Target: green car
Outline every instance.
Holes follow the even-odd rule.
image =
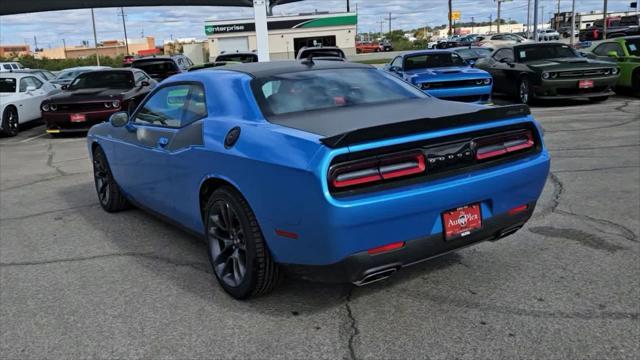
[[[616,88],[631,88],[636,96],[640,96],[640,36],[629,36],[627,37],[615,38],[600,43],[590,50],[587,56],[594,59],[611,61],[616,62],[620,69],[620,76],[617,81]]]

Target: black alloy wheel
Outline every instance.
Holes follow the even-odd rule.
[[[518,88],[518,100],[523,104],[530,104],[532,99],[531,100],[532,94],[530,82],[528,78],[524,77],[520,81]]]
[[[102,148],[98,147],[94,150],[93,158],[94,178],[95,186],[100,204],[105,211],[110,212],[114,212],[126,209],[129,204],[113,177],[107,161],[106,156]]]
[[[246,200],[234,189],[230,187],[221,187],[213,192],[207,203],[205,216],[206,234],[209,258],[216,278],[226,292],[237,299],[245,299],[249,297],[265,294],[273,290],[278,283],[281,276],[279,268],[270,254],[255,217]]]
[[[11,137],[13,137],[17,135],[19,131],[19,122],[18,115],[16,109],[10,106],[6,108],[2,117],[2,134]]]

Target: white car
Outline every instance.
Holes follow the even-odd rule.
[[[510,33],[498,33],[500,34],[495,34],[487,37],[480,41],[480,46],[496,48],[505,45],[509,45],[523,43],[529,43],[534,42],[518,35]]]
[[[0,62],[0,72],[9,72],[24,69],[24,68],[20,63],[16,62]]]
[[[560,33],[553,29],[540,29],[539,28],[537,37],[538,41],[546,41],[559,40],[560,38]]]
[[[41,118],[41,111],[40,106],[43,100],[47,98],[53,92],[59,91],[50,83],[42,80],[33,74],[25,73],[2,72],[0,75],[0,134],[7,136],[14,136],[18,134],[19,129],[19,125],[37,119]]]

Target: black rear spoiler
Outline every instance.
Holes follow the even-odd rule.
[[[511,105],[507,106],[492,107],[472,112],[440,117],[419,119],[385,124],[364,128],[352,130],[339,134],[319,139],[323,144],[331,148],[337,148],[370,141],[402,136],[415,133],[440,130],[450,128],[522,117],[530,115],[530,108],[526,105]]]

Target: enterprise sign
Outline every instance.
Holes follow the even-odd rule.
[[[255,23],[245,23],[243,24],[219,25],[209,25],[205,26],[205,31],[206,35],[218,34],[223,33],[230,33],[251,31],[255,31]]]

